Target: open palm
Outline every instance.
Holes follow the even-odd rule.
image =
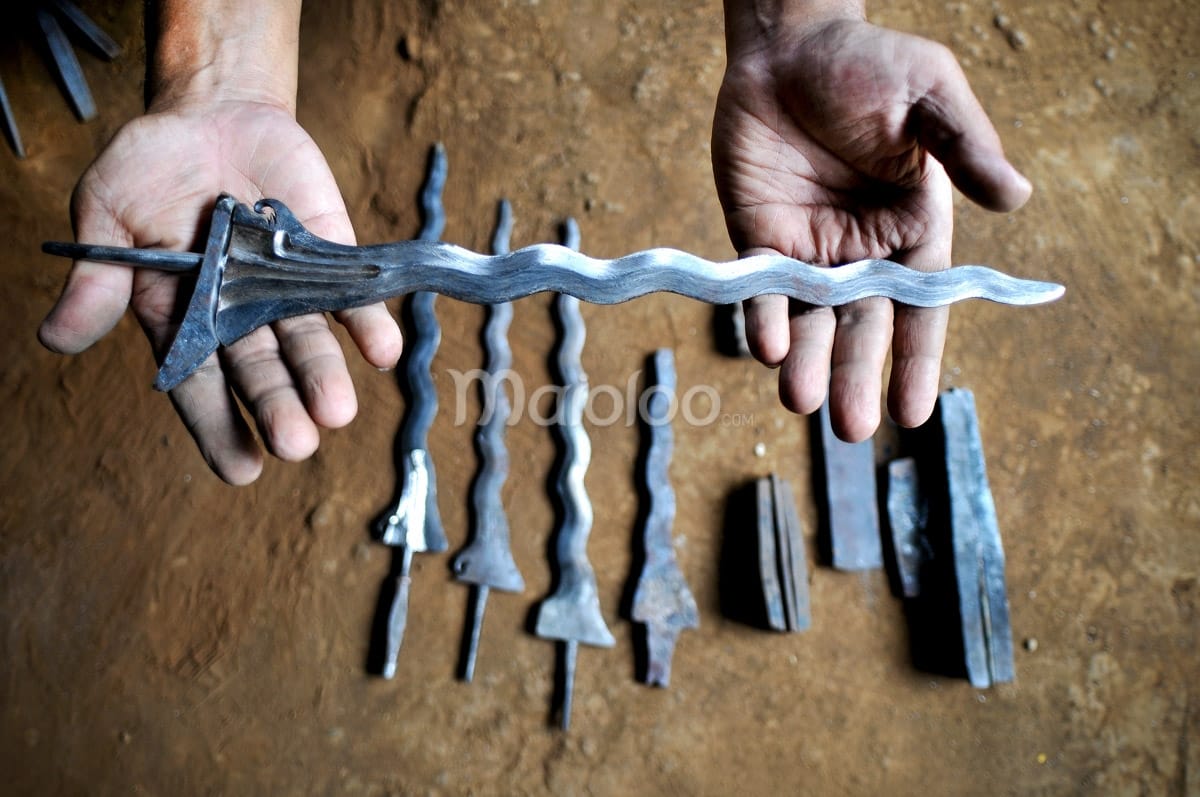
[[[126,125],[81,178],[71,204],[77,239],[88,243],[188,250],[203,242],[214,201],[224,191],[247,203],[267,196],[283,200],[313,233],[343,243],[354,243],[354,234],[334,179],[319,149],[286,109],[263,103],[225,102],[202,109],[149,114]],[[358,406],[340,346],[321,314],[284,320],[258,330],[209,358],[199,370],[170,394],[176,408],[214,472],[233,484],[254,481],[262,467],[262,454],[234,399],[246,404],[269,451],[286,460],[299,460],[313,454],[319,442],[319,427],[335,428],[351,421]],[[59,300],[38,333],[47,347],[67,354],[84,350],[109,330],[128,307],[136,314],[159,361],[164,357],[185,309],[192,280],[153,271],[78,261]],[[378,367],[392,367],[400,354],[399,327],[381,304],[338,314],[365,358]]]
[[[992,209],[1007,210],[1023,204],[1030,187],[1002,156],[999,140],[950,53],[932,42],[854,21],[839,21],[804,30],[778,29],[742,48],[731,45],[729,64],[718,102],[713,135],[714,170],[732,241],[743,255],[767,250],[829,266],[870,258],[891,258],[923,271],[949,268],[952,231],[951,180],[971,198]],[[794,412],[813,412],[829,393],[833,427],[844,440],[865,440],[878,425],[882,369],[891,345],[892,363],[888,394],[890,415],[901,425],[918,425],[929,416],[937,393],[948,312],[945,308],[923,309],[895,305],[886,299],[867,299],[835,310],[802,306],[776,295],[747,303],[747,335],[753,354],[768,365],[780,365],[780,398]]]

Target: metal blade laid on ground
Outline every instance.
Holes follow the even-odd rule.
[[[905,598],[914,598],[920,595],[921,568],[925,559],[924,550],[925,546],[924,535],[928,519],[928,511],[925,496],[921,493],[916,462],[912,457],[892,460],[888,465],[887,505],[888,523],[891,533],[891,541],[895,557],[899,594]]]
[[[414,552],[442,552],[448,547],[438,511],[436,475],[428,449],[428,432],[437,411],[437,396],[430,369],[442,333],[434,312],[435,294],[418,291],[409,298],[413,324],[406,331],[405,393],[409,401],[396,445],[399,493],[392,506],[375,524],[380,541],[398,550],[400,560],[395,577],[395,590],[388,616],[385,653],[381,673],[386,678],[394,678],[399,653],[407,623],[411,563]],[[424,223],[418,240],[435,241],[441,236],[445,219],[441,196],[446,177],[447,163],[445,151],[439,143],[431,154],[428,176],[422,195]]]
[[[600,607],[595,574],[585,552],[594,516],[584,483],[584,477],[591,457],[591,445],[582,421],[589,391],[586,373],[582,370],[581,355],[586,332],[577,298],[561,294],[554,299],[561,335],[556,359],[559,379],[563,387],[556,428],[562,447],[562,457],[556,480],[556,490],[561,504],[562,520],[554,542],[554,566],[558,576],[557,588],[538,607],[535,633],[540,637],[562,642],[560,725],[565,730],[570,726],[576,661],[579,643],[602,647],[613,647],[615,641],[604,620]],[[579,246],[578,226],[569,218],[565,226],[565,244],[573,250]]]
[[[817,456],[823,478],[822,525],[829,547],[830,562],[836,569],[850,571],[878,569],[883,565],[876,487],[873,443],[870,439],[857,443],[846,443],[836,436],[831,426],[829,405],[827,400],[818,411],[818,418],[820,447]]]
[[[490,588],[510,592],[523,592],[524,581],[514,561],[510,546],[510,531],[500,492],[509,473],[509,460],[504,438],[511,407],[505,389],[505,378],[512,364],[512,354],[506,336],[513,314],[512,303],[489,305],[484,335],[486,358],[486,375],[481,383],[483,416],[476,434],[476,445],[480,458],[480,466],[471,489],[472,539],[454,560],[453,569],[459,581],[472,585],[472,609],[467,621],[466,648],[462,660],[461,676],[468,683],[473,678],[483,620]],[[493,254],[508,253],[512,224],[512,211],[507,199],[500,202],[492,247]]]
[[[1005,562],[993,497],[989,486],[973,393],[958,388],[941,394],[938,401],[939,415],[945,439],[945,457],[953,548],[963,632],[966,669],[972,685],[982,687],[1014,680],[1012,639],[1004,567]]]
[[[676,512],[675,495],[670,483],[669,470],[673,446],[671,422],[676,406],[676,377],[673,354],[670,349],[659,349],[652,357],[653,382],[645,408],[644,425],[650,438],[643,475],[649,502],[649,507],[643,530],[644,562],[633,599],[632,620],[645,624],[647,657],[644,679],[647,684],[664,687],[669,684],[673,654],[679,631],[699,626],[697,605],[676,560],[671,531]]]

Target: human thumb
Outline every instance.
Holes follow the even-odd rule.
[[[43,321],[38,331],[39,341],[49,349],[58,353],[75,354],[85,350],[114,327],[130,302],[133,279],[132,268],[84,261],[75,261],[59,299]],[[85,190],[77,189],[72,205],[77,241],[100,245],[127,246],[132,245],[132,236],[103,203]]]
[[[998,134],[970,87],[954,56],[943,47],[915,63],[910,78],[918,93],[918,98],[911,107],[908,120],[910,130],[921,144],[942,164],[955,186],[966,196],[986,209],[999,212],[1013,211],[1023,205],[1032,193],[1032,185],[1005,157]]]

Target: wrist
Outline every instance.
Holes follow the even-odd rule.
[[[147,20],[148,53],[147,62],[147,107],[152,111],[225,102],[254,102],[278,106],[295,115],[300,9],[300,0],[279,0],[269,3],[248,3],[238,0],[165,0],[156,4],[152,18]]]
[[[833,22],[846,20],[865,21],[865,0],[724,0],[727,51],[731,54],[766,48],[779,33],[786,31],[792,35],[817,28]]]

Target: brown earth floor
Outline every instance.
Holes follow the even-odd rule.
[[[555,520],[545,485],[555,451],[551,436],[530,422],[509,431],[513,470],[505,491],[526,593],[491,598],[476,684],[454,678],[468,591],[453,581],[444,555],[417,559],[409,628],[397,678],[389,683],[364,672],[371,618],[390,557],[366,529],[393,491],[392,441],[403,406],[393,377],[354,362],[361,415],[302,466],[271,462],[255,486],[233,490],[208,473],[165,397],[151,391],[153,364],[131,319],[87,354],[64,359],[39,348],[33,330],[57,293],[66,265],[37,253],[40,241],[70,236],[67,202],[75,177],[141,101],[140,3],[85,3],[129,50],[116,65],[81,57],[103,111],[95,123],[77,125],[33,46],[7,43],[0,65],[31,153],[24,162],[0,151],[3,454],[0,458],[0,765],[6,794],[592,793],[1200,794],[1200,666],[1200,490],[1197,486],[1200,220],[1200,22],[1189,1],[875,3],[875,21],[932,37],[954,47],[1014,159],[1038,187],[1024,211],[1000,218],[960,202],[955,262],[981,262],[1067,284],[1063,302],[1027,311],[973,302],[954,310],[944,384],[974,389],[1007,558],[1018,681],[986,691],[913,669],[903,611],[880,572],[857,576],[810,565],[814,628],[803,635],[774,635],[722,618],[717,587],[724,503],[730,489],[772,470],[793,481],[810,542],[815,528],[807,425],[778,406],[772,373],[714,351],[710,307],[668,296],[585,310],[591,384],[623,386],[653,347],[674,347],[682,386],[716,385],[729,418],[706,427],[677,426],[678,553],[701,609],[702,628],[681,638],[668,691],[633,682],[633,627],[617,615],[639,506],[633,476],[639,431],[622,425],[592,429],[593,556],[616,649],[580,651],[574,727],[565,735],[546,725],[555,649],[524,630],[527,613],[550,585],[544,551]],[[563,214],[578,216],[588,252],[607,256],[663,244],[722,259],[731,255],[712,187],[707,137],[723,59],[719,3],[717,2],[310,3],[305,15],[300,117],[331,159],[362,242],[412,237],[426,147],[441,139],[450,153],[447,240],[485,248],[498,196],[516,205],[515,245],[551,239]],[[435,365],[443,409],[431,436],[452,550],[464,543],[473,427],[454,425],[452,370],[479,366],[481,309],[442,299],[438,309],[446,334]],[[553,331],[546,296],[519,302],[511,335],[518,372],[543,385]]]

